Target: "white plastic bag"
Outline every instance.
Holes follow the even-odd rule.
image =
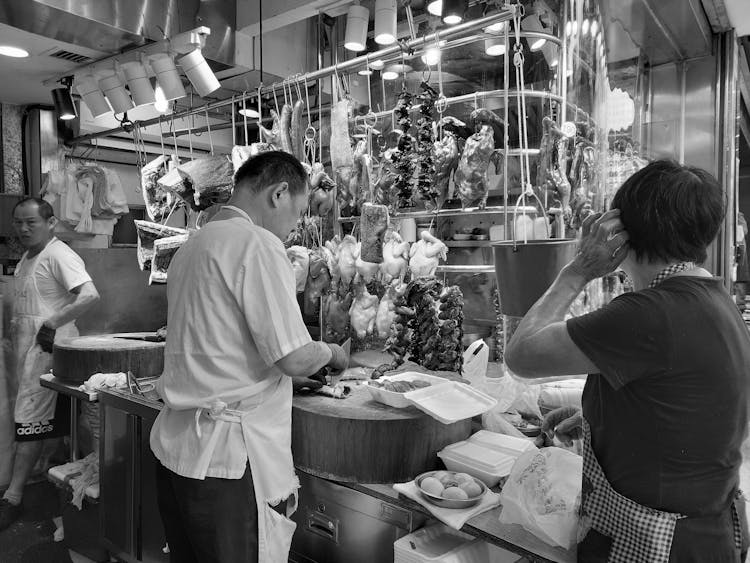
[[[555,447],[527,451],[517,459],[501,492],[502,511],[499,518],[502,524],[518,524],[550,545],[562,547],[569,550],[576,543],[578,527],[578,511],[581,499],[582,458],[574,453]]]
[[[484,378],[476,387],[496,399],[498,403],[494,410],[505,412],[513,410],[530,417],[543,418],[538,403],[541,390],[539,385],[525,383],[515,378],[509,374],[499,378]]]

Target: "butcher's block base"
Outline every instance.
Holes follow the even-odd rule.
[[[120,333],[101,335],[81,336],[64,339],[55,343],[53,351],[53,371],[56,377],[71,383],[82,383],[95,373],[114,373],[131,371],[137,378],[160,375],[163,370],[164,360],[164,342],[154,342],[140,339],[153,337],[156,333]]]
[[[465,439],[471,434],[471,418],[446,426],[415,408],[397,409],[374,401],[365,387],[355,387],[347,399],[337,399],[316,395],[300,395],[294,397],[292,415],[292,448],[295,465],[301,470],[323,478],[345,482],[376,483],[389,483],[407,481],[426,471],[436,469],[439,461],[435,454],[445,446]]]

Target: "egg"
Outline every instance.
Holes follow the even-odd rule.
[[[427,477],[421,481],[420,485],[423,491],[424,491],[435,496],[440,496],[443,492],[444,488],[440,481],[433,477]]]
[[[432,476],[433,477],[441,482],[447,477],[451,475],[452,475],[452,473],[447,471],[435,471]]]
[[[473,477],[466,473],[456,473],[455,476],[455,481],[459,483],[459,484],[468,482],[469,483],[473,483],[474,481]]]
[[[465,491],[458,487],[450,487],[445,489],[442,493],[442,497],[446,499],[465,500],[469,498]]]
[[[463,482],[458,486],[466,493],[469,498],[473,498],[477,497],[482,493],[482,489],[477,483],[472,480],[471,482]]]

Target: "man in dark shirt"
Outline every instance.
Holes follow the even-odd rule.
[[[605,561],[614,556],[627,561],[731,562],[743,559],[739,537],[747,532],[743,504],[736,499],[739,482],[740,450],[748,422],[748,377],[750,370],[750,336],[722,282],[697,264],[702,263],[724,217],[723,198],[717,182],[705,171],[658,160],[637,173],[620,188],[612,204],[615,209],[586,222],[578,256],[563,270],[546,294],[530,310],[515,333],[505,357],[513,373],[532,378],[589,372],[583,396],[583,415],[569,410],[550,413],[546,425],[564,441],[584,437],[583,525],[592,527],[579,546],[579,561]],[[631,279],[636,291],[620,296],[598,311],[564,322],[569,305],[588,282],[621,266]],[[647,517],[656,518],[653,528],[634,529],[632,523]],[[611,498],[614,509],[605,514],[595,498]],[[652,550],[647,557],[640,550],[645,541]]]

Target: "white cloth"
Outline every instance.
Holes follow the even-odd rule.
[[[423,498],[415,481],[411,481],[404,483],[397,483],[393,485],[393,489],[418,503],[427,509],[434,517],[455,530],[459,530],[472,518],[477,515],[492,509],[500,505],[500,495],[488,490],[486,492],[481,501],[475,506],[465,509],[452,509],[439,507],[430,503]]]
[[[36,336],[44,321],[76,298],[69,291],[91,280],[80,257],[66,245],[54,237],[39,254],[30,260],[26,252],[17,266],[14,276],[13,314],[11,324],[14,373],[18,386],[14,417],[17,423],[39,423],[52,419],[54,414],[56,393],[39,385],[39,376],[49,371],[52,366],[52,355],[43,351],[36,342]],[[78,335],[75,323],[71,322],[57,329],[56,339]]]

